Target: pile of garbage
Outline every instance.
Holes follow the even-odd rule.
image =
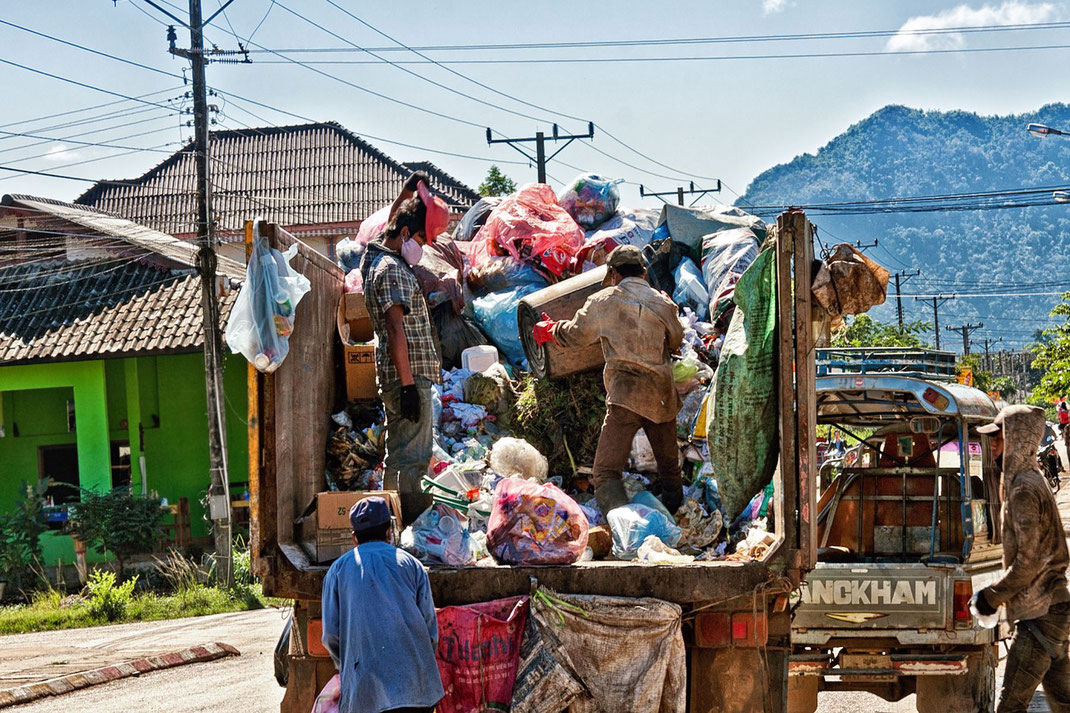
[[[326,472],[329,489],[348,491],[382,489],[382,464],[385,453],[385,415],[380,405],[366,402],[350,402],[344,410],[331,416],[333,427],[328,438]]]
[[[439,234],[414,269],[429,304],[442,350],[443,377],[434,394],[434,453],[423,488],[435,501],[403,534],[401,543],[423,561],[457,566],[484,563],[519,565],[554,564],[608,558],[657,563],[677,563],[724,558],[763,558],[774,541],[769,531],[772,475],[768,462],[724,449],[724,432],[741,424],[716,423],[714,391],[752,394],[769,384],[752,378],[773,355],[765,321],[769,305],[733,320],[740,306],[736,286],[754,298],[769,288],[770,251],[762,252],[768,229],[761,219],[733,206],[684,207],[667,204],[659,211],[621,207],[617,180],[585,173],[568,182],[558,197],[548,184],[529,184],[507,196],[482,199],[461,218],[450,235]],[[589,371],[553,381],[536,379],[529,371],[517,314],[523,297],[604,264],[609,253],[620,244],[642,248],[651,284],[674,299],[685,334],[683,348],[673,357],[673,375],[683,404],[676,422],[686,487],[683,506],[671,513],[656,496],[656,463],[644,432],[636,434],[624,483],[631,502],[603,516],[593,499],[590,471],[604,410],[605,393],[599,372]],[[339,486],[377,487],[374,449],[381,446],[381,420],[340,423],[331,439],[329,477]],[[869,279],[882,289],[888,278],[845,249],[822,273],[820,302],[832,320],[859,307],[838,299],[834,283],[850,271],[854,281]],[[359,256],[387,218],[382,211],[366,221],[357,237],[337,246],[347,292],[360,291]],[[762,454],[775,451],[775,436],[762,421],[752,450]]]

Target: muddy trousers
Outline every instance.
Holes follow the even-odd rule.
[[[1068,655],[1068,633],[1070,629],[1070,603],[1061,603],[1051,607],[1046,615],[1037,619],[1018,622],[1006,664],[1006,669],[1000,694],[998,713],[1026,713],[1037,687],[1042,685],[1051,713],[1070,713],[1070,659]]]
[[[639,429],[643,429],[650,443],[657,466],[657,471],[666,505],[672,510],[679,506],[682,495],[682,480],[680,468],[680,452],[677,441],[675,420],[662,423],[655,423],[622,406],[608,405],[598,443],[592,471],[592,479],[598,504],[604,515],[610,509],[627,503],[621,479],[631,451],[633,440]]]
[[[420,420],[414,423],[402,417],[400,411],[401,383],[397,382],[379,390],[386,415],[386,447],[383,489],[400,491],[404,524],[409,524],[431,504],[430,497],[421,492],[421,479],[426,476],[434,442],[432,425],[433,415],[431,382],[418,376],[415,380],[420,396]]]

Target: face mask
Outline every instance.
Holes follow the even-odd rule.
[[[420,261],[422,257],[423,249],[422,245],[415,239],[408,239],[401,245],[401,255],[407,264],[411,267],[416,266]]]

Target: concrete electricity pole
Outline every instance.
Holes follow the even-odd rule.
[[[984,327],[983,322],[976,324],[968,323],[957,327],[947,326],[946,331],[958,332],[962,335],[963,343],[963,355],[970,355],[970,340],[969,335],[974,331]]]
[[[537,179],[539,183],[546,184],[546,164],[555,157],[575,139],[589,139],[594,137],[594,123],[589,121],[587,133],[582,135],[560,135],[557,124],[553,125],[550,141],[566,141],[565,145],[560,148],[548,157],[546,156],[545,145],[547,138],[543,132],[537,132],[534,137],[512,138],[504,138],[496,139],[492,137],[492,129],[486,128],[486,136],[488,145],[506,143],[537,165]],[[536,143],[535,157],[520,148],[517,143]]]
[[[679,185],[675,191],[653,192],[647,191],[644,185],[640,185],[639,190],[641,198],[650,197],[657,197],[666,202],[664,196],[676,196],[678,205],[685,206],[685,195],[695,195],[696,197],[692,205],[708,193],[714,192],[719,193],[721,190],[721,182],[718,178],[716,188],[706,189],[696,188],[694,182],[690,182],[689,189]]]
[[[901,297],[901,284],[905,284],[911,278],[920,275],[920,270],[916,270],[912,272],[899,271],[893,274],[896,296],[897,314],[898,326],[901,333],[903,329],[904,315]]]
[[[935,346],[938,351],[941,347],[939,325],[939,306],[943,304],[956,296],[952,294],[947,296],[941,295],[935,295],[930,298],[923,298],[927,300],[931,298],[934,317],[934,324]],[[915,300],[921,300],[921,297],[915,297]]]

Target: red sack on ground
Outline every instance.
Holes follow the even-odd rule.
[[[560,276],[583,246],[585,235],[584,231],[558,203],[552,189],[548,185],[535,183],[527,185],[502,200],[493,210],[473,240],[470,255],[473,266],[478,266],[497,256],[508,255],[519,261],[539,261],[554,275]]]
[[[445,694],[437,706],[438,713],[479,713],[490,710],[509,710],[519,662],[521,642],[528,615],[529,600],[526,595],[463,606],[442,607],[436,610],[439,630],[437,661]]]
[[[518,478],[505,478],[499,482],[495,490],[494,501],[487,529],[487,546],[490,553],[499,563],[515,565],[566,565],[575,563],[587,547],[589,525],[586,517],[574,499],[552,484],[541,484]]]

